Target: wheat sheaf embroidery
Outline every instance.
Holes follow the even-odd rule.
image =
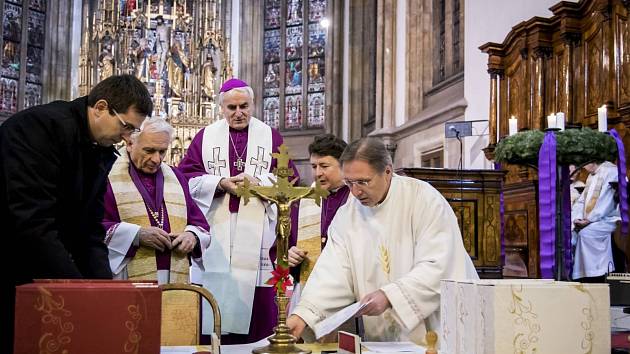
[[[380,260],[382,269],[385,274],[389,277],[390,271],[390,261],[389,252],[388,250],[385,246],[381,245],[379,246],[380,252]]]

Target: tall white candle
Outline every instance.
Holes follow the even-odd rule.
[[[509,120],[509,134],[510,136],[516,134],[518,130],[518,125],[517,118],[513,116],[511,116],[511,117]]]
[[[556,127],[560,129],[560,130],[564,130],[565,128],[565,115],[563,112],[559,112],[557,113],[556,114]]]
[[[605,132],[608,130],[607,127],[607,109],[606,105],[604,105],[598,108],[598,130],[601,132]]]
[[[555,114],[551,114],[547,116],[547,128],[551,129],[556,128],[556,118]]]

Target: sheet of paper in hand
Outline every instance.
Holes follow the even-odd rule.
[[[329,317],[315,324],[314,329],[315,335],[317,339],[318,339],[333,331],[349,319],[355,316],[362,309],[369,304],[369,302],[363,304],[357,302],[346,307]]]

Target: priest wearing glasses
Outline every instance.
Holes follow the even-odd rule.
[[[370,137],[350,143],[340,158],[344,180],[352,195],[338,211],[328,229],[329,239],[304,288],[301,299],[286,323],[299,338],[307,327],[312,328],[319,322],[352,303],[359,302],[366,304],[360,313],[363,318],[366,339],[370,341],[412,341],[422,345],[427,330],[439,330],[440,279],[478,279],[473,263],[465,250],[455,214],[448,203],[440,193],[426,182],[394,174],[390,156],[381,139]]]
[[[200,207],[212,228],[212,244],[202,259],[206,270],[202,273],[203,284],[218,300],[222,315],[222,330],[230,334],[222,336],[221,344],[236,344],[254,342],[271,334],[276,322],[277,310],[274,300],[274,289],[264,283],[271,277],[275,257],[274,247],[277,212],[276,207],[256,198],[251,198],[246,206],[236,194],[236,189],[247,179],[254,185],[271,185],[270,177],[278,162],[272,155],[284,141],[278,131],[252,116],[254,97],[252,88],[242,80],[234,78],[226,81],[221,87],[218,100],[224,118],[206,127],[195,136],[179,168],[189,178],[191,194]],[[292,213],[292,229],[290,246],[295,244],[297,226],[296,207]],[[203,334],[211,334],[211,329],[205,321]],[[289,167],[293,169],[295,178],[299,177],[291,160]]]
[[[188,182],[181,172],[163,163],[166,152],[173,139],[174,130],[162,117],[145,120],[140,131],[133,133],[127,141],[126,151],[122,150],[109,175],[105,198],[105,212],[103,222],[106,232],[105,242],[108,247],[110,265],[114,279],[157,280],[159,284],[170,283],[200,283],[200,279],[190,278],[190,270],[192,262],[197,265],[196,269],[204,267],[201,263],[203,253],[210,243],[209,227],[202,213],[189,194]]]

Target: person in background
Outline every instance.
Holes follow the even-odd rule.
[[[606,273],[614,271],[614,265],[611,240],[611,235],[617,226],[617,222],[621,219],[618,206],[614,199],[615,192],[610,182],[618,182],[618,174],[616,165],[606,161],[589,163],[583,167],[589,172],[584,190],[572,207],[572,217],[573,228],[572,237],[572,243],[575,247],[572,279],[583,282],[604,282]]]

